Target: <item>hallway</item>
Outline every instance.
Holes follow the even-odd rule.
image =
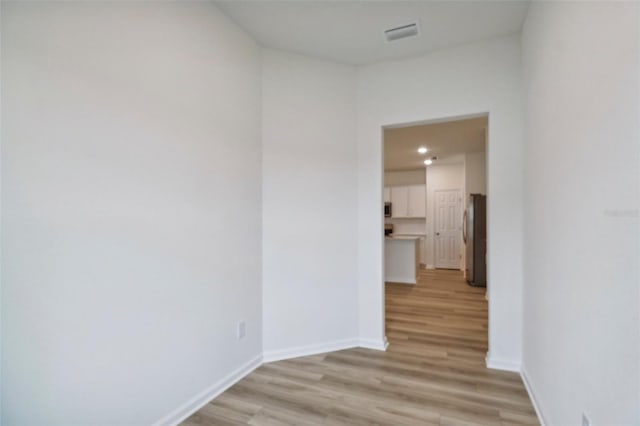
[[[386,334],[390,344],[389,351],[428,357],[433,361],[479,366],[484,366],[487,349],[488,309],[485,297],[485,288],[468,286],[459,270],[434,270],[420,269],[418,284],[414,286],[392,283],[386,283]]]

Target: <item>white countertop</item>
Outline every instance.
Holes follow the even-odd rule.
[[[412,240],[414,241],[419,239],[420,237],[421,236],[402,235],[395,235],[391,237],[388,236],[384,238],[386,239],[384,240]]]

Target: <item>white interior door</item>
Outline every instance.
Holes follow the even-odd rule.
[[[435,221],[435,268],[457,269],[461,269],[461,229],[462,225],[461,210],[461,195],[460,190],[437,190],[435,193],[435,213],[434,217]]]

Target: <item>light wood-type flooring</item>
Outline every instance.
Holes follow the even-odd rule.
[[[487,347],[487,306],[483,288],[468,287],[459,271],[421,270],[419,282],[416,286],[386,283],[386,308],[387,334],[390,344],[387,352],[357,348],[265,364],[243,379],[185,421],[184,426],[221,425],[433,425],[539,425],[534,410],[518,374],[487,369],[484,364]]]

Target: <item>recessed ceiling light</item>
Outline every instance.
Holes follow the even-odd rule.
[[[426,154],[428,151],[429,150],[425,147],[421,147],[418,149],[418,153],[422,154]]]
[[[430,165],[434,162],[430,159],[428,159],[424,161],[424,164],[426,165]]]

